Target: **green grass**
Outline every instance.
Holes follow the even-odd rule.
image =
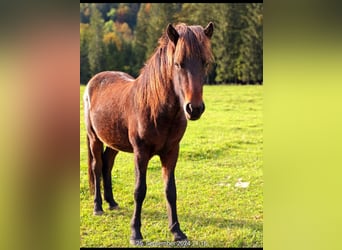
[[[211,86],[205,85],[204,90],[204,99],[207,108],[200,120],[188,122],[188,126],[180,146],[180,153],[176,169],[177,200],[178,216],[181,227],[193,247],[263,247],[263,173],[262,168],[263,134],[262,111],[262,86],[243,86],[227,85]],[[80,247],[129,247],[130,227],[130,222],[134,206],[133,194],[134,182],[133,154],[120,152],[116,158],[112,174],[113,180],[113,193],[121,209],[112,211],[108,210],[108,205],[104,202],[104,216],[93,216],[93,198],[89,193],[87,171],[87,163],[86,132],[84,124],[82,97],[85,86],[81,86],[80,91],[81,95],[80,106],[81,117],[80,126]],[[145,241],[152,246],[169,247],[173,239],[168,227],[165,198],[159,158],[155,156],[150,160],[147,176],[147,192],[142,211],[142,226],[141,230]],[[247,188],[239,188],[234,185],[240,178],[245,182],[251,182]]]

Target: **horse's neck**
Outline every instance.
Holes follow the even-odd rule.
[[[178,97],[176,94],[173,86],[171,80],[162,82],[158,86],[155,79],[148,79],[141,75],[141,78],[139,77],[134,87],[136,97],[139,96],[138,98],[134,98],[134,102],[138,102],[138,107],[142,110],[147,110],[155,119],[159,116],[173,116],[177,114],[181,108],[180,107],[180,102]]]

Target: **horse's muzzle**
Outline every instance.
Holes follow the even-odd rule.
[[[189,120],[196,120],[200,118],[205,109],[205,104],[203,103],[199,106],[193,106],[189,101],[184,107],[186,118]]]

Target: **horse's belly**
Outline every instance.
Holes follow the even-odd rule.
[[[104,143],[108,146],[116,150],[120,151],[129,152],[133,152],[133,150],[132,146],[127,138],[121,135],[114,135],[116,134],[112,135],[114,136],[104,137],[102,139],[100,134],[99,136]]]
[[[97,135],[102,142],[108,146],[116,150],[120,151],[129,152],[133,152],[133,150],[132,146],[129,141],[128,136],[128,129],[123,126],[119,124],[114,122],[115,123],[106,123],[96,124],[94,127],[95,130]]]
[[[108,146],[118,151],[128,152],[132,153],[133,151],[133,149],[131,145],[129,144],[124,144],[118,143],[120,144],[114,143],[113,143],[109,145]]]

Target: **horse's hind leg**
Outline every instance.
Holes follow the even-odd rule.
[[[112,178],[111,173],[114,163],[115,158],[118,152],[118,151],[115,150],[108,147],[106,147],[105,151],[103,154],[103,159],[102,157],[103,163],[102,174],[103,178],[104,192],[104,198],[109,204],[109,209],[112,210],[118,207],[117,203],[114,199],[112,188]]]
[[[101,215],[103,212],[102,206],[101,189],[101,184],[100,186],[102,171],[102,164],[103,144],[96,135],[92,127],[89,113],[90,109],[88,90],[86,90],[84,96],[84,109],[85,123],[87,130],[87,137],[88,159],[88,167],[89,183],[91,192],[94,192],[94,215]]]
[[[92,137],[94,138],[93,139],[89,141],[89,149],[92,156],[92,158],[90,164],[93,176],[94,186],[94,215],[102,215],[103,213],[102,205],[101,190],[101,184],[100,186],[102,171],[102,161],[103,143],[97,138]]]

